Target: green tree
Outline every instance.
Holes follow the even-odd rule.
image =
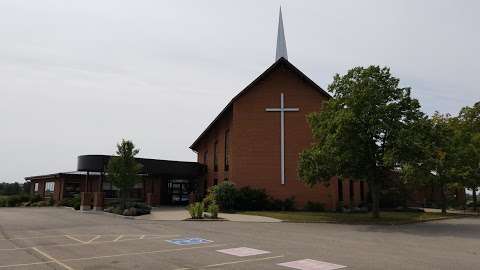
[[[461,147],[461,161],[464,186],[472,190],[473,192],[472,196],[473,200],[474,210],[477,210],[477,191],[480,185],[480,102],[476,102],[473,107],[463,107],[458,116],[457,133],[457,137]]]
[[[120,192],[121,206],[123,210],[126,206],[126,202],[127,202],[130,191],[139,180],[140,178],[139,174],[143,166],[135,160],[135,157],[139,152],[131,141],[122,139],[121,143],[117,145],[117,156],[114,156],[109,160],[107,168],[108,178],[114,186],[118,187]]]
[[[406,179],[413,180],[418,183],[427,183],[438,187],[440,192],[442,213],[446,214],[448,203],[448,190],[449,186],[456,186],[461,181],[463,168],[461,161],[462,152],[461,149],[461,142],[456,135],[456,131],[458,124],[456,119],[447,114],[443,115],[437,112],[431,118],[420,121],[416,128],[416,135],[411,142],[417,148],[415,158],[407,162],[402,165],[402,176]]]
[[[423,117],[418,101],[410,97],[410,88],[399,88],[399,80],[391,75],[389,69],[376,66],[371,66],[367,68],[357,67],[348,71],[346,75],[335,75],[333,83],[327,88],[334,96],[328,103],[324,111],[309,115],[308,120],[315,140],[311,148],[301,153],[299,165],[299,177],[310,186],[319,183],[328,183],[333,176],[348,177],[367,182],[372,196],[372,213],[374,217],[379,217],[379,193],[383,182],[388,180],[393,170],[398,167],[400,162],[414,155],[409,144],[409,139],[415,133],[411,126],[419,119]]]

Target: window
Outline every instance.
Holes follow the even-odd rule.
[[[214,146],[214,170],[215,172],[218,171],[218,159],[217,155],[218,141],[215,141]]]
[[[208,155],[208,151],[205,151],[204,154],[203,158],[203,162],[206,166],[207,165]]]
[[[39,190],[39,183],[35,183],[34,186],[34,192],[38,192]]]
[[[364,193],[364,181],[360,181],[360,193],[361,201],[364,201],[365,198]]]
[[[213,184],[215,187],[218,183],[218,179],[216,178],[215,178]]]
[[[338,179],[338,186],[337,184],[338,188],[337,186],[338,190],[338,201],[342,201],[344,200],[343,195],[343,181],[340,179]]]
[[[224,147],[225,155],[225,159],[224,161],[225,165],[224,170],[227,171],[229,170],[229,130],[226,130],[225,133],[225,143]]]
[[[45,192],[48,193],[54,192],[55,182],[46,182],[45,185]]]
[[[350,201],[354,201],[354,182],[355,181],[351,180],[349,182],[349,191]]]

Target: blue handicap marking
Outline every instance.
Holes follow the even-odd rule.
[[[182,238],[180,239],[176,239],[166,240],[167,242],[172,243],[178,245],[192,245],[208,243],[214,242],[213,241],[200,238]]]

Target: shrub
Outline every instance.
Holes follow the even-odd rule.
[[[123,214],[123,210],[119,208],[113,207],[115,208],[113,208],[111,213],[118,214],[116,215],[121,215]]]
[[[139,215],[137,212],[137,208],[133,207],[128,208],[124,209],[122,215],[127,216],[135,216]]]
[[[37,201],[39,202],[35,202],[31,204],[31,206],[36,207],[42,207],[49,206],[47,201]]]
[[[304,209],[306,211],[317,212],[321,212],[325,211],[325,208],[323,204],[318,202],[314,202],[308,201],[305,206]]]
[[[81,200],[80,196],[76,195],[74,197],[70,198],[66,198],[62,200],[61,205],[74,208],[75,210],[79,210],[80,208]]]
[[[267,207],[267,210],[278,211],[282,210],[283,205],[283,201],[279,199],[269,198],[269,203]]]
[[[344,203],[343,201],[339,201],[336,207],[335,211],[338,212],[343,212],[344,207]]]
[[[41,198],[37,196],[31,196],[27,194],[17,194],[19,195],[1,196],[0,197],[0,207],[13,207],[18,206],[29,205],[30,203],[39,201]]]
[[[249,187],[243,187],[237,190],[234,184],[228,181],[223,182],[210,188],[207,195],[203,200],[203,205],[207,210],[210,205],[218,204],[219,209],[222,211],[228,212],[236,210],[247,211],[273,210],[288,211],[295,210],[295,197],[287,198],[283,200],[270,198],[264,189],[257,189]],[[324,206],[316,205],[317,209]]]
[[[292,197],[284,199],[285,200],[270,198],[270,202],[268,205],[268,206],[267,210],[282,211],[291,211],[295,210],[295,205],[296,205],[295,201],[295,197],[292,196]]]
[[[208,212],[210,213],[210,217],[215,219],[218,218],[219,206],[216,204],[210,204],[208,207]]]
[[[254,211],[261,210],[265,210],[269,203],[269,197],[264,189],[257,189],[249,187],[244,187],[239,190],[236,198],[235,207],[236,210]]]
[[[205,197],[202,202],[203,202],[205,208],[209,208],[207,207],[212,204],[217,204],[215,197],[215,193],[213,192],[211,187],[208,191],[207,195]]]
[[[232,183],[228,181],[225,181],[213,187],[209,191],[214,194],[215,201],[217,202],[221,210],[224,211],[230,212],[234,210],[235,208],[235,202],[238,195],[237,189],[236,188],[233,183]]]
[[[141,215],[150,214],[152,208],[148,205],[142,202],[130,202],[128,203],[127,204],[127,209],[134,208],[135,210],[136,215]]]
[[[152,208],[148,205],[142,202],[138,201],[130,201],[125,203],[125,208],[122,208],[122,204],[120,201],[116,200],[111,200],[105,205],[104,212],[114,213],[115,214],[127,216],[137,216],[141,215],[150,214]]]
[[[47,200],[47,206],[53,206],[55,204],[55,200],[51,197]]]
[[[203,216],[204,209],[203,204],[204,203],[198,202],[197,203],[191,204],[188,206],[188,210],[192,219],[201,219]]]
[[[283,210],[286,211],[291,211],[296,210],[296,203],[295,198],[293,195],[292,197],[286,198],[284,201],[284,205]]]

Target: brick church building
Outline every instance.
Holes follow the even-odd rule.
[[[337,192],[338,181],[334,179],[328,187],[321,185],[310,188],[300,181],[297,172],[299,154],[312,144],[312,135],[306,119],[308,114],[322,110],[322,106],[331,96],[292,64],[288,60],[281,13],[278,31],[276,61],[257,78],[233,98],[214,120],[189,147],[198,154],[198,162],[207,166],[206,188],[226,180],[231,181],[239,187],[246,186],[265,189],[269,195],[276,199],[285,199],[293,196],[300,207],[309,201],[322,203],[328,208],[335,208],[340,196],[347,194],[340,199],[347,204],[357,204],[366,199],[366,185],[357,181],[339,183],[343,191]]]
[[[276,62],[231,100],[223,110],[189,148],[198,153],[198,162],[207,166],[206,185],[209,187],[227,179],[239,186],[248,186],[265,189],[269,195],[277,199],[284,199],[294,196],[298,205],[303,205],[308,201],[324,203],[327,208],[334,208],[338,199],[337,184],[334,180],[328,188],[321,185],[310,188],[300,181],[297,174],[297,169],[299,153],[310,146],[312,142],[312,135],[306,119],[307,114],[320,111],[323,103],[331,96],[288,61],[285,56],[280,56]],[[353,198],[358,203],[361,199],[360,182],[351,182],[358,195]],[[347,195],[350,188],[347,184],[343,186]]]

